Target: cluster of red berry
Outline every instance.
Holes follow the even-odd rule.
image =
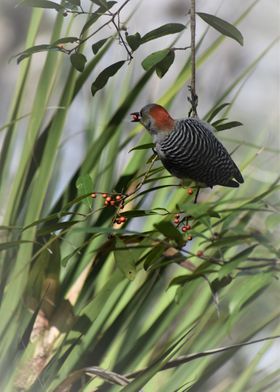
[[[181,228],[182,232],[186,233],[187,232],[192,228],[190,224],[187,222],[193,217],[189,216],[185,217],[181,219],[180,220],[180,215],[181,214],[177,213],[174,218],[173,222],[177,227],[181,226]],[[190,241],[193,238],[192,235],[188,235],[187,239]]]
[[[180,215],[181,214],[177,213],[174,218],[173,223],[178,227],[182,226],[181,227],[181,231],[184,233],[185,233],[191,230],[191,225],[189,224],[189,220],[192,219],[192,216],[187,216],[181,219],[180,220]],[[191,188],[190,187],[187,191],[188,194],[191,195],[193,194],[193,189]],[[189,241],[193,239],[192,235],[188,235],[187,240],[189,240]]]
[[[105,200],[104,201],[104,206],[107,207],[113,206],[113,207],[117,208],[117,212],[115,216],[113,217],[112,222],[115,223],[120,224],[124,223],[128,220],[125,216],[121,216],[118,211],[124,208],[124,202],[126,197],[127,196],[123,194],[109,193],[105,193],[95,192],[91,194],[91,198],[96,198],[99,193]]]

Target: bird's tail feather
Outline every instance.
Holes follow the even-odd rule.
[[[244,180],[242,175],[239,169],[234,162],[235,167],[234,178],[234,179],[240,183],[244,183]]]
[[[244,183],[244,181],[243,177],[238,169],[235,173],[234,178],[235,179],[240,183]]]
[[[226,187],[239,187],[239,183],[233,180],[229,180],[227,183],[219,184]]]

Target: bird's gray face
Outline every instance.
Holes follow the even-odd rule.
[[[131,113],[132,119],[131,121],[134,122],[140,122],[150,133],[154,133],[153,130],[153,120],[149,112],[150,108],[151,105],[147,105],[138,112]]]

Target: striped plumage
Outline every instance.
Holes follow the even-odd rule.
[[[200,185],[211,187],[215,185],[220,185],[230,187],[238,187],[240,183],[244,182],[243,178],[238,168],[220,141],[216,138],[210,125],[196,118],[188,118],[180,120],[174,120],[162,106],[154,104],[146,105],[139,113],[134,113],[134,121],[140,121],[153,136],[157,152],[165,168],[173,175],[181,179],[188,178],[193,180]]]

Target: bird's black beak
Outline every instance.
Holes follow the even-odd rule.
[[[134,112],[130,114],[132,117],[131,123],[132,122],[140,122],[140,117],[141,117],[139,112]]]

